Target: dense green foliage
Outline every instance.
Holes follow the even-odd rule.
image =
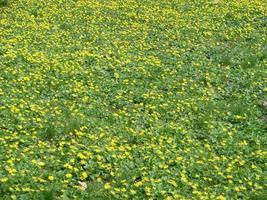
[[[0,0],[0,6],[6,6],[8,2],[8,0]]]
[[[213,199],[249,199],[258,196],[263,199],[266,188],[266,143],[267,101],[266,97],[267,37],[267,6],[265,0],[237,0],[233,1],[219,0],[208,1],[204,0],[123,0],[11,0],[7,3],[2,0],[0,10],[0,195],[1,199],[65,199]]]

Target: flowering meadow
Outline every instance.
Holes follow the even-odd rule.
[[[113,0],[0,0],[0,199],[37,200],[109,200],[117,199],[144,200],[186,200],[265,199],[267,186],[267,57],[267,2],[262,0]]]

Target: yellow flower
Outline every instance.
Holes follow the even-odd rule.
[[[167,200],[172,200],[172,197],[170,196],[168,196],[164,199]]]
[[[86,159],[86,156],[84,154],[80,153],[78,153],[77,157],[78,155],[78,159],[79,158],[82,160]]]
[[[244,162],[246,161],[242,160],[238,162],[240,163],[239,164],[242,166],[246,163]]]
[[[12,105],[11,110],[14,114],[15,113],[19,113],[19,111],[20,111],[17,107],[13,106]]]
[[[169,180],[168,183],[169,183],[175,187],[177,187],[179,185],[175,182],[177,181],[171,180]]]
[[[237,186],[234,188],[236,192],[240,192],[240,188]]]
[[[80,179],[84,180],[85,179],[89,176],[88,175],[86,172],[82,172]]]
[[[257,168],[257,166],[253,164],[251,166],[252,170],[253,169]]]
[[[8,181],[8,178],[6,176],[5,178],[1,178],[0,181],[1,182],[3,183]]]
[[[103,188],[107,190],[111,188],[111,187],[110,183],[106,183],[104,186],[105,187]]]
[[[53,181],[54,180],[54,176],[50,176],[52,175],[48,176],[48,180]]]
[[[72,174],[68,173],[64,176],[66,176],[66,178],[72,178]]]
[[[38,164],[40,167],[44,167],[45,165],[45,163],[43,162],[39,162]]]
[[[226,198],[222,195],[219,196],[215,199],[220,200],[225,200]]]
[[[142,185],[143,184],[142,181],[140,181],[133,184],[137,187],[138,187]]]

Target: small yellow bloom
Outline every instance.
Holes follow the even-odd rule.
[[[11,112],[15,113],[19,113],[20,110],[16,107],[14,106],[11,107]]]
[[[256,169],[258,167],[256,165],[252,164],[251,167],[252,169]]]
[[[178,183],[177,185],[176,181],[172,180],[169,180],[168,183],[169,183],[175,187],[178,187]]]
[[[237,186],[234,188],[236,192],[240,192],[240,188]]]
[[[66,178],[72,178],[72,174],[68,173],[64,176],[66,176]]]
[[[105,187],[103,188],[107,190],[111,188],[111,187],[110,183],[106,183],[104,186]]]
[[[219,196],[215,199],[220,200],[225,200],[226,198],[222,195]]]
[[[143,185],[142,181],[140,181],[133,184],[137,187],[138,187],[142,185]]]
[[[82,172],[81,177],[79,177],[83,180],[87,178],[88,176],[89,175],[85,172]]]
[[[82,160],[86,159],[86,156],[84,154],[80,153],[78,153],[77,157],[78,155],[78,159],[79,158]]]
[[[4,183],[8,181],[8,178],[6,176],[5,178],[1,178],[0,181],[0,182]]]
[[[38,162],[34,159],[30,161],[34,164],[35,164]]]
[[[168,196],[164,199],[167,200],[172,200],[172,197],[170,196]]]
[[[244,162],[246,161],[242,160],[238,162],[240,163],[239,164],[242,166],[246,163]]]
[[[53,181],[54,180],[54,176],[50,176],[52,175],[48,176],[48,180]]]
[[[38,165],[42,167],[46,165],[45,164],[44,162],[39,162]]]

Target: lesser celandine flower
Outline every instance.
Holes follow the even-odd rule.
[[[55,177],[54,179],[54,176],[50,175],[49,177],[48,175],[48,180],[53,181],[54,181]]]
[[[104,186],[105,189],[108,190],[111,188],[111,184],[110,183],[106,183]]]
[[[66,178],[72,178],[72,174],[68,173],[64,176],[66,176]]]

